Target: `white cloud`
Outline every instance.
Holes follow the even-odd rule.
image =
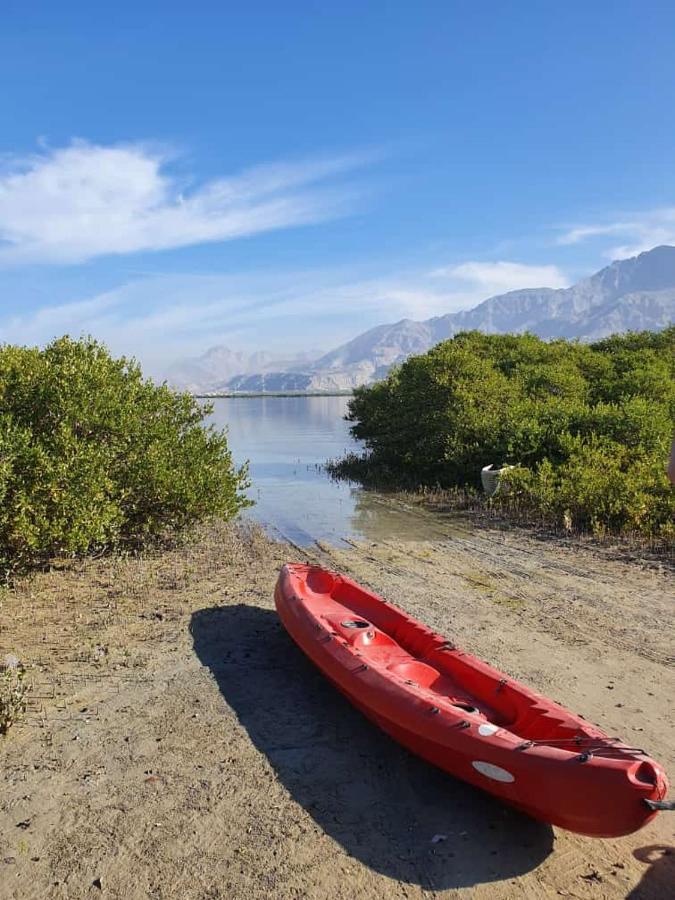
[[[624,243],[612,243],[604,252],[605,257],[611,259],[620,259],[636,255],[659,245],[668,244],[675,244],[675,207],[665,207],[622,216],[619,220],[590,224],[581,224],[565,229],[556,242],[561,245],[574,245],[593,238],[624,237]]]
[[[496,293],[534,285],[562,286],[567,280],[555,266],[531,266],[510,262],[466,262],[429,273],[417,270],[399,271],[384,275],[362,270],[273,271],[222,275],[172,274],[142,277],[88,300],[45,307],[0,318],[0,341],[41,345],[62,334],[90,334],[106,342],[115,354],[138,357],[151,373],[161,372],[175,358],[199,354],[215,343],[249,351],[260,349],[283,355],[293,352],[329,350],[372,326],[405,318],[420,320],[470,307]]]
[[[347,156],[296,163],[259,166],[234,176],[213,180],[191,189],[167,173],[168,153],[140,144],[101,146],[75,141],[70,146],[7,162],[0,177],[0,262],[7,264],[36,262],[75,263],[103,255],[165,249],[207,242],[222,241],[271,230],[318,222],[350,212],[359,198],[356,189],[339,178],[370,160],[372,156]]]
[[[139,279],[88,300],[44,307],[0,319],[0,341],[41,346],[56,336],[90,334],[106,342],[114,353],[136,356],[155,372],[173,358],[201,352],[210,345],[221,343],[250,350],[261,349],[281,352],[306,350],[308,345],[329,349],[372,325],[405,317],[423,318],[432,314],[447,312],[452,306],[452,296],[429,288],[409,275],[398,278],[346,277],[344,273],[326,270],[232,275],[167,275]]]
[[[472,284],[481,290],[485,297],[520,289],[544,287],[558,288],[567,286],[569,282],[563,272],[555,265],[530,265],[507,261],[482,262],[469,261],[459,264],[434,270],[431,274],[435,277],[456,279]]]
[[[39,308],[28,315],[10,315],[0,326],[0,339],[4,342],[41,343],[70,329],[76,322],[87,321],[116,306],[118,301],[113,291],[88,300],[43,307]],[[25,339],[21,341],[21,334],[26,333]]]

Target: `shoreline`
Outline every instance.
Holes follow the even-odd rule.
[[[529,503],[512,502],[509,495],[491,497],[478,487],[457,486],[451,487],[406,486],[389,477],[383,479],[376,470],[369,470],[367,456],[348,455],[342,459],[330,460],[323,466],[330,477],[358,487],[364,491],[373,491],[389,501],[437,515],[469,515],[477,527],[484,525],[500,528],[519,528],[534,537],[583,543],[587,546],[600,548],[614,546],[638,557],[643,554],[672,566],[675,562],[675,536],[643,533],[635,530],[606,530],[597,532],[560,521]]]

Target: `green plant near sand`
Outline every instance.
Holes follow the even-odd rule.
[[[536,511],[543,519],[597,532],[633,532],[670,538],[674,537],[675,497],[664,473],[675,423],[675,326],[660,332],[630,333],[587,344],[564,340],[544,341],[532,335],[489,335],[467,331],[435,347],[425,355],[410,358],[380,383],[357,389],[348,409],[354,436],[364,441],[368,451],[364,457],[351,457],[330,465],[335,475],[395,488],[478,486],[481,467],[489,463],[515,466],[504,475],[505,490],[492,501],[505,509]]]
[[[141,547],[211,516],[231,518],[246,504],[247,471],[233,465],[225,434],[203,425],[209,410],[189,395],[145,379],[135,361],[113,358],[104,346],[91,339],[73,340],[64,336],[43,349],[12,346],[0,347],[0,567],[6,574],[56,555],[76,555],[124,547]]]
[[[25,679],[25,667],[17,660],[13,658],[5,663],[0,663],[0,735],[5,734],[9,728],[25,711],[27,687]]]

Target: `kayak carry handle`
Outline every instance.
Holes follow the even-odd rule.
[[[675,801],[655,801],[645,798],[644,802],[651,810],[658,811],[675,811]]]

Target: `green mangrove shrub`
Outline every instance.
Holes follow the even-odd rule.
[[[348,409],[354,435],[365,443],[367,455],[338,462],[332,468],[334,474],[402,488],[478,486],[481,467],[489,463],[515,466],[503,477],[510,490],[501,492],[494,502],[508,508],[532,509],[548,520],[599,533],[629,531],[670,537],[675,519],[675,495],[664,472],[675,425],[675,326],[662,331],[619,334],[591,344],[565,340],[544,341],[532,335],[487,335],[477,332],[464,332],[395,368],[383,382],[357,389]]]
[[[225,434],[203,424],[209,410],[190,396],[144,378],[136,361],[113,358],[104,346],[92,339],[73,340],[64,336],[42,349],[6,345],[0,348],[0,567],[7,573],[56,555],[78,555],[125,546],[141,547],[169,532],[177,532],[208,516],[233,517],[246,503],[247,471],[234,466]]]

